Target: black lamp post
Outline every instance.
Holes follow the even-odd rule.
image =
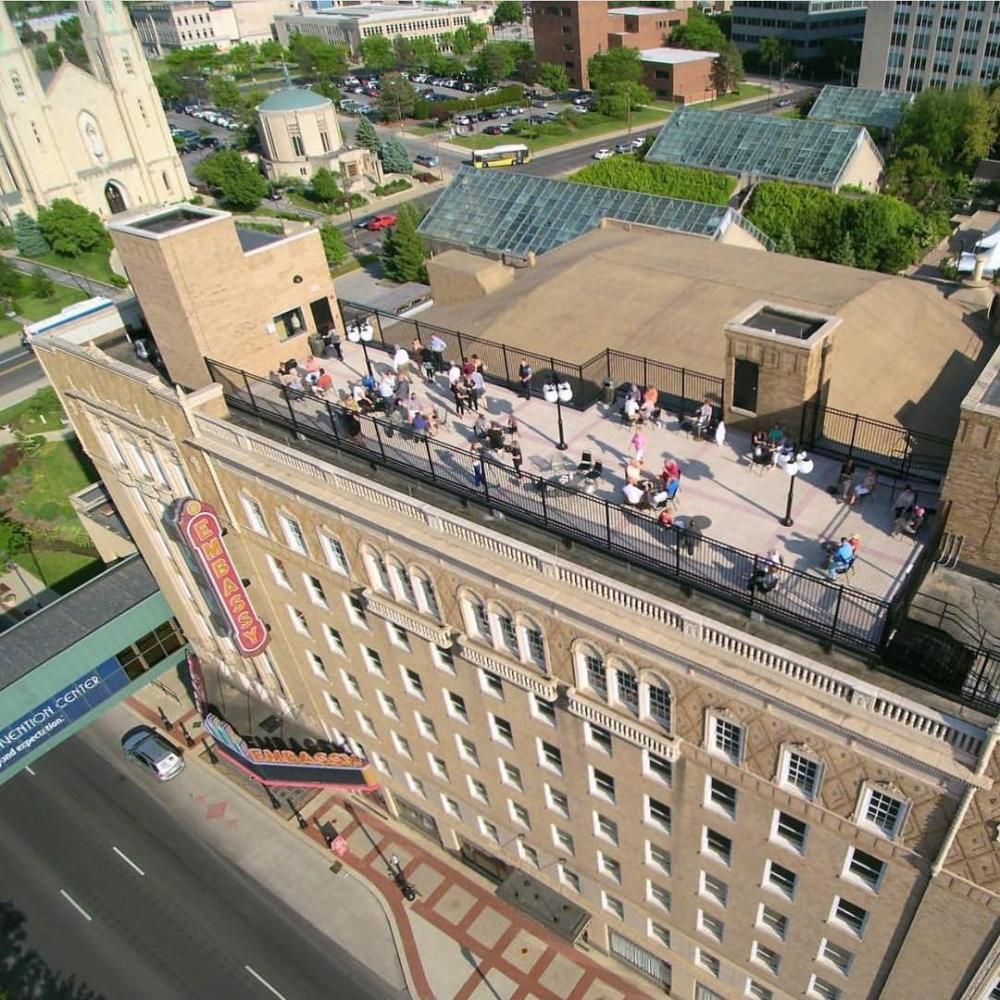
[[[347,337],[350,342],[361,342],[362,348],[369,377],[373,377],[373,370],[367,348],[367,342],[373,338],[373,332],[370,321],[358,318],[347,329]]]
[[[793,501],[794,483],[798,475],[803,473],[808,474],[813,470],[814,464],[805,451],[800,451],[785,463],[783,468],[789,479],[789,487],[785,515],[780,523],[786,527],[791,527],[794,523],[791,515]]]
[[[559,440],[556,446],[559,451],[567,450],[568,446],[565,440],[561,408],[563,401],[568,402],[572,400],[572,390],[568,382],[557,374],[554,365],[554,359],[550,357],[550,363],[552,370],[551,382],[543,388],[543,396],[547,401],[556,403]]]

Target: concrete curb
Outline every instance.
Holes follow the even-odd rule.
[[[311,828],[300,831],[289,827],[294,819],[284,819],[273,810],[262,810],[263,802],[237,781],[232,781],[224,766],[217,766],[205,759],[200,751],[214,747],[214,740],[210,747],[207,737],[202,735],[195,739],[194,745],[182,747],[195,764],[206,769],[223,780],[229,789],[254,806],[290,833],[302,832],[315,853],[329,860],[332,852],[317,840],[319,833]],[[346,863],[341,871],[347,874],[374,897],[385,917],[392,938],[398,964],[408,991],[418,1000],[424,996],[419,990],[405,955],[405,945],[391,904],[380,891],[350,865]],[[140,702],[135,695],[121,703],[138,718],[162,732],[169,738],[174,739],[173,732],[165,730],[156,713]],[[177,721],[185,721],[189,717],[185,712]],[[136,701],[146,709],[145,713],[137,707]],[[318,795],[306,805],[312,805]]]

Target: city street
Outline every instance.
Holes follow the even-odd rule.
[[[0,789],[3,886],[0,902],[4,952],[0,957],[0,989],[13,998],[45,997],[165,1000],[218,997],[371,1000],[404,995],[381,979],[272,894],[177,814],[185,808],[179,800],[193,797],[201,768],[192,764],[173,781],[160,785],[123,760],[114,741],[119,731],[101,721],[85,733],[68,740]],[[264,813],[265,835],[295,837],[278,829]],[[371,927],[372,940],[382,945],[381,928]],[[330,907],[336,907],[336,883],[332,883]]]

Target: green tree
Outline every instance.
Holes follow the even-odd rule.
[[[340,44],[331,44],[317,36],[298,34],[290,40],[289,53],[303,74],[316,79],[330,80],[335,77],[343,76],[347,71],[349,63],[347,46]]]
[[[761,39],[758,50],[761,61],[768,66],[768,77],[774,77],[774,66],[778,65],[780,70],[784,63],[788,62],[792,53],[789,45],[786,41],[775,36],[768,36]]]
[[[391,136],[382,147],[380,155],[384,172],[394,173],[411,174],[413,166],[409,152],[397,136]]]
[[[256,207],[268,192],[268,183],[256,167],[243,158],[237,150],[225,150],[206,157],[195,168],[195,175],[220,191],[226,203],[234,209],[248,211]]]
[[[856,259],[853,241],[850,231],[844,233],[839,244],[834,251],[831,258],[833,262],[842,265],[852,267],[856,266]]]
[[[625,119],[634,111],[652,101],[652,94],[644,85],[630,81],[623,81],[605,85],[598,99],[598,111],[605,116],[616,119]]]
[[[58,23],[55,30],[55,43],[71,63],[82,68],[89,68],[89,61],[82,37],[82,29],[79,17],[73,17]]]
[[[0,297],[4,302],[8,312],[13,306],[13,300],[22,293],[24,286],[23,275],[5,258],[0,258]]]
[[[339,228],[329,223],[323,223],[319,228],[324,251],[328,264],[337,265],[347,257],[349,250],[343,234]]]
[[[49,252],[51,248],[36,220],[22,210],[14,216],[13,227],[17,250],[21,255],[36,257]]]
[[[373,125],[366,116],[359,116],[355,134],[355,141],[357,145],[376,153],[378,152],[381,146],[381,141],[376,130]]]
[[[398,209],[396,225],[388,231],[383,243],[382,258],[383,269],[387,277],[398,282],[427,282],[426,260],[427,250],[422,238],[416,229],[416,219],[410,206],[404,204]]]
[[[399,121],[412,115],[417,98],[416,90],[408,80],[398,73],[388,73],[382,78],[377,106],[384,119],[388,121]]]
[[[400,35],[396,35],[392,41],[395,58],[395,67],[399,69],[408,69],[414,64],[414,49],[412,40]]]
[[[471,22],[465,26],[465,30],[472,46],[477,48],[485,43],[488,37],[488,31],[485,25],[475,22]]]
[[[102,221],[96,214],[69,199],[55,199],[50,206],[39,209],[38,222],[44,236],[54,251],[62,255],[74,257],[89,251],[109,247],[110,241]]]
[[[30,536],[24,525],[11,519],[6,514],[0,514],[0,566],[5,566],[18,554],[28,549],[30,542]]]
[[[947,175],[925,146],[914,144],[889,161],[886,168],[884,189],[885,193],[899,198],[923,211],[947,211],[950,206],[951,194]]]
[[[468,32],[463,26],[450,33],[449,45],[448,46],[456,56],[463,57],[470,55],[473,50],[473,44]]]
[[[330,169],[324,167],[317,170],[313,176],[310,183],[311,195],[317,202],[332,202],[340,195],[340,189],[337,177]]]
[[[32,296],[38,299],[47,300],[52,298],[55,294],[56,289],[53,281],[40,267],[36,267],[31,274],[28,284],[29,291]]]
[[[713,18],[708,17],[695,7],[690,7],[688,11],[688,16],[685,22],[673,28],[668,39],[670,45],[688,49],[721,52],[726,48],[727,39]]]
[[[419,36],[410,40],[412,57],[411,65],[425,69],[428,69],[440,54],[435,40],[429,36]]]
[[[262,61],[273,64],[281,62],[286,56],[286,51],[283,45],[275,39],[269,39],[262,42],[259,47],[259,54]]]
[[[711,79],[713,88],[717,95],[723,95],[738,88],[744,77],[742,57],[736,44],[728,41],[718,56],[713,62],[711,70]]]
[[[188,49],[173,49],[163,58],[167,66],[176,72],[179,77],[195,74],[207,75],[217,66],[219,58],[219,51],[212,45],[203,45]]]
[[[162,101],[168,103],[179,101],[183,96],[184,90],[180,81],[172,71],[165,71],[154,75],[153,80]]]
[[[611,49],[605,53],[600,53],[590,58],[588,65],[588,73],[592,88],[599,93],[609,92],[612,85],[618,83],[640,83],[644,72],[639,51],[625,47]]]
[[[395,54],[392,43],[387,36],[379,35],[373,35],[361,40],[360,47],[362,59],[366,67],[377,72],[389,71],[395,64]]]
[[[791,230],[790,226],[785,226],[776,241],[777,252],[789,255],[796,255],[797,252],[794,239]]]
[[[508,43],[499,42],[485,44],[476,55],[475,64],[477,78],[483,83],[494,84],[512,76],[516,63],[514,54]]]
[[[261,54],[257,46],[251,43],[241,43],[230,48],[226,54],[226,59],[236,72],[245,76],[252,76],[255,69],[261,62]]]
[[[544,63],[539,66],[537,74],[537,81],[540,85],[557,94],[563,93],[569,89],[570,81],[566,69],[561,65],[553,63]]]
[[[498,26],[511,23],[521,24],[524,18],[523,5],[519,0],[501,0],[497,4],[494,11],[493,22]]]
[[[218,77],[212,80],[210,86],[210,92],[213,104],[220,109],[235,111],[243,107],[243,94],[235,82]]]

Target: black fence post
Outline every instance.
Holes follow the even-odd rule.
[[[414,322],[416,338],[422,342],[422,338],[419,323],[414,317]],[[421,357],[418,362],[423,360]]]
[[[611,508],[611,504],[606,501],[602,501],[604,505],[605,513],[606,535],[606,546],[609,552],[612,550],[611,532],[611,519],[610,514]]]
[[[811,404],[807,401],[803,403],[800,420],[800,431],[798,439],[802,448],[812,448],[812,441],[807,442],[805,435],[805,428],[807,409]]]
[[[385,461],[386,457],[384,444],[379,429],[379,425],[380,421],[374,418],[371,418],[371,422],[374,428],[375,435],[383,461]]]
[[[287,407],[289,411],[294,432],[298,434],[298,424],[293,405],[292,394],[294,390],[286,389],[285,392],[285,396]]]
[[[749,610],[752,615],[754,609],[756,594],[756,585],[758,578],[758,555],[754,553],[750,580],[748,584],[750,593],[749,606]]]
[[[831,626],[830,640],[831,644],[835,642],[837,634],[844,586],[837,586],[837,598],[832,621]]]
[[[612,374],[611,369],[611,353],[610,348],[605,348],[606,373],[607,372],[606,378],[610,379]]]
[[[908,477],[912,469],[914,450],[912,432],[906,428],[906,435],[904,447],[905,449],[903,463],[903,475]]]
[[[432,481],[436,480],[436,476],[434,469],[433,460],[428,436],[424,436],[424,442],[427,455],[429,471]]]
[[[643,375],[642,382],[643,388],[647,388],[649,384],[648,377],[648,360],[644,355],[642,359],[643,365],[642,371]]]
[[[856,436],[860,415],[855,412],[853,421],[851,439],[848,452],[848,459],[853,458],[853,454],[856,441]]]
[[[248,397],[253,407],[255,415],[257,411],[257,405],[251,389],[248,373],[244,370],[242,373],[245,384]]]
[[[508,389],[512,388],[510,373],[507,354],[507,345],[504,343],[501,347],[504,365],[505,376]]]
[[[456,335],[459,351],[459,357],[458,361],[460,368],[465,356],[465,351],[462,340],[462,336],[460,331],[456,331]]]
[[[685,404],[687,400],[686,385],[686,368],[681,367],[681,374],[680,413],[683,414],[686,408]]]
[[[335,412],[331,402],[327,400],[326,404],[328,415],[333,433],[334,438],[339,444],[340,436],[337,426],[337,421]]]

